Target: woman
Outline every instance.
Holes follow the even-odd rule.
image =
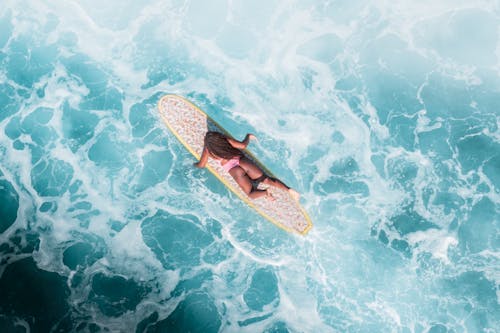
[[[204,148],[199,162],[195,163],[196,167],[201,168],[205,167],[209,157],[219,160],[221,165],[234,179],[245,193],[252,199],[259,198],[265,196],[267,199],[274,200],[271,194],[268,190],[260,190],[254,187],[253,183],[261,183],[268,184],[287,191],[295,200],[299,201],[299,193],[289,187],[279,180],[269,177],[254,163],[246,157],[244,155],[241,150],[247,147],[251,139],[257,139],[253,134],[247,134],[243,141],[239,141],[231,138],[221,133],[210,131],[206,133],[204,140]]]

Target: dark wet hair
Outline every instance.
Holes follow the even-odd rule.
[[[206,133],[204,140],[205,146],[208,149],[209,153],[217,157],[225,159],[231,159],[237,156],[242,156],[242,152],[238,149],[233,147],[229,142],[226,135],[218,132],[210,131]]]

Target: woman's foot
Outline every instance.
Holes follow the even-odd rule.
[[[265,199],[272,202],[273,201],[277,200],[276,199],[269,190],[269,189],[264,190],[266,191],[266,194]]]
[[[291,197],[297,202],[299,202],[300,196],[300,194],[295,190],[291,188],[289,188],[288,191]]]

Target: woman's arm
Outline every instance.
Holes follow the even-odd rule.
[[[202,154],[199,161],[200,162],[194,163],[194,166],[199,168],[203,168],[205,167],[208,160],[209,154],[208,149],[205,147],[204,146]]]
[[[227,139],[230,144],[235,148],[240,149],[245,149],[248,145],[251,139],[256,139],[255,135],[251,134],[247,134],[244,140],[243,141],[239,141],[228,137]]]

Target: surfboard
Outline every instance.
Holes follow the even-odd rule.
[[[275,200],[271,201],[265,198],[251,199],[241,189],[229,173],[223,169],[217,160],[209,158],[206,168],[246,204],[257,211],[260,215],[280,228],[287,231],[304,235],[312,228],[312,222],[308,215],[301,205],[289,195],[287,191],[260,183],[257,188],[262,189],[268,188]],[[227,131],[203,111],[188,100],[181,96],[169,94],[162,97],[158,103],[159,114],[168,128],[174,135],[198,161],[203,151],[205,133],[209,131],[217,131],[232,137]],[[248,149],[243,150],[244,155],[255,163],[270,177],[278,178],[256,158]]]

